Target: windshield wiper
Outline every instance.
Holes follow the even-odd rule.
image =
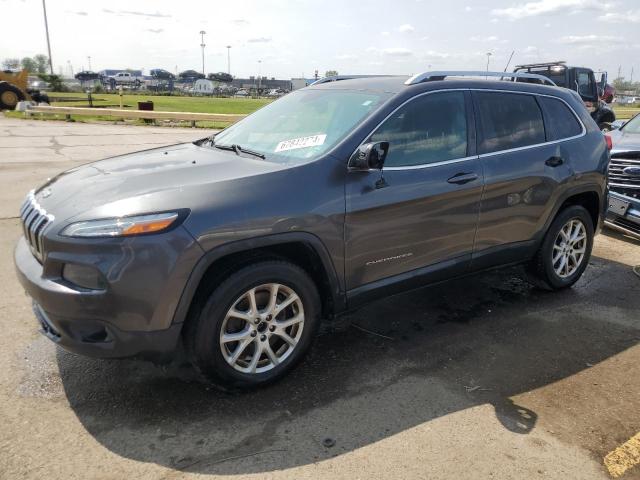
[[[254,151],[247,149],[242,148],[240,145],[235,144],[229,145],[217,144],[212,141],[212,146],[219,149],[223,150],[234,151],[239,156],[241,152],[250,155],[255,156],[261,159],[266,159],[265,155],[259,152]]]

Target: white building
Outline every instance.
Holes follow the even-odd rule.
[[[215,85],[211,80],[203,79],[198,79],[194,84],[192,91],[193,93],[204,94],[213,94]]]

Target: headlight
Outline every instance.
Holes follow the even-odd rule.
[[[163,213],[135,216],[106,219],[101,219],[79,222],[71,224],[63,229],[60,235],[71,237],[115,237],[128,236],[160,232],[166,230],[180,217],[178,212]]]

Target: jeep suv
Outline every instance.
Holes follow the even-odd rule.
[[[574,91],[541,85],[470,78],[447,78],[441,72],[436,76],[362,78],[323,83],[288,94],[210,138],[111,158],[68,170],[28,194],[20,213],[25,232],[14,253],[19,278],[30,296],[43,332],[64,349],[91,356],[168,358],[183,344],[194,367],[213,383],[236,389],[263,385],[286,374],[307,352],[321,321],[389,294],[507,264],[524,263],[534,283],[552,291],[572,286],[584,272],[606,207],[608,151],[604,137]]]

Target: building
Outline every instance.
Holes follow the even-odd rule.
[[[259,78],[252,76],[248,78],[234,78],[232,85],[237,88],[246,89],[256,88],[259,85],[261,89],[265,90],[274,89],[279,89],[289,91],[292,89],[291,82],[290,80],[278,80],[273,77],[269,79],[266,77]]]
[[[316,81],[316,79],[296,78],[292,78],[291,80],[292,90],[296,90],[307,86]]]
[[[213,81],[205,79],[198,79],[194,84],[192,91],[193,93],[206,94],[213,94],[215,86]]]

